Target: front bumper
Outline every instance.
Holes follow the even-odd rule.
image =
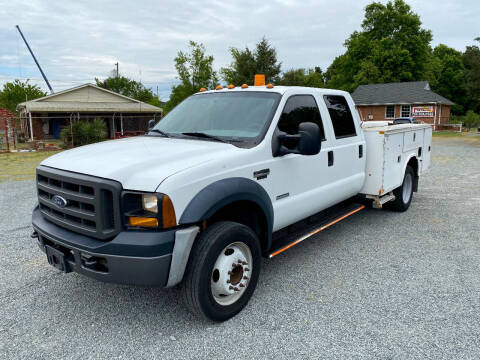
[[[73,271],[101,281],[114,283],[153,286],[172,286],[179,282],[183,276],[186,264],[193,240],[198,231],[197,226],[189,229],[158,231],[123,231],[110,241],[102,241],[83,235],[72,232],[50,222],[43,217],[37,206],[32,213],[32,225],[38,235],[37,240],[40,249],[45,253],[47,248],[54,249],[62,254],[64,259],[64,271],[68,272]],[[185,237],[185,232],[190,235]]]

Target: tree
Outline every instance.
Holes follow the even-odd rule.
[[[190,40],[189,45],[189,53],[179,51],[174,61],[180,83],[172,88],[172,92],[168,101],[165,106],[164,110],[168,112],[187,97],[197,92],[202,88],[213,89],[218,82],[216,73],[213,69],[213,65],[214,57],[210,55],[205,55],[206,49],[204,45]]]
[[[479,115],[472,110],[468,110],[466,114],[463,119],[464,126],[470,130],[470,129],[480,125],[480,115]]]
[[[319,88],[324,87],[324,82],[323,73],[320,67],[316,67],[313,69],[306,69],[302,68],[296,69],[292,69],[285,72],[280,76],[276,83],[276,84],[280,85],[291,86],[297,86],[314,87]]]
[[[328,69],[325,75],[328,87],[343,89],[352,92],[357,86],[362,84],[424,80],[428,69],[427,65],[430,58],[430,43],[432,36],[430,31],[422,28],[420,19],[403,0],[389,1],[386,5],[375,2],[365,7],[365,15],[362,25],[362,31],[356,31],[345,41],[346,53],[336,58]]]
[[[277,56],[276,49],[270,45],[267,39],[264,37],[256,44],[255,51],[252,52],[247,46],[244,51],[236,48],[231,48],[230,51],[233,58],[233,61],[229,67],[223,68],[220,71],[223,78],[227,83],[239,85],[245,83],[253,86],[255,74],[264,74],[267,83],[270,82],[276,82],[281,71],[281,64],[277,60]]]
[[[12,82],[8,82],[4,84],[3,89],[0,93],[0,107],[7,108],[13,113],[16,111],[16,107],[18,104],[27,100],[31,100],[42,97],[48,95],[42,91],[40,87],[36,85],[29,84],[29,79],[24,82],[17,79]]]
[[[158,98],[153,94],[152,90],[147,88],[141,83],[123,76],[118,76],[112,73],[112,75],[103,81],[95,77],[96,85],[120,94],[126,96],[133,98],[140,101],[148,103],[155,106],[159,106],[160,102]]]
[[[455,110],[458,112],[463,113],[463,109],[467,104],[467,97],[465,79],[465,72],[464,65],[462,61],[462,53],[443,44],[440,44],[434,48],[430,62],[430,73],[428,77],[432,90],[449,99],[457,104]]]
[[[473,46],[468,46],[462,56],[462,60],[464,65],[466,82],[467,98],[468,108],[473,110],[478,113],[480,113],[480,48],[475,45]],[[480,41],[480,38],[476,38],[475,40]]]

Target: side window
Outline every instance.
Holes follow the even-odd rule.
[[[298,130],[299,124],[303,122],[311,122],[315,123],[319,126],[322,140],[323,142],[325,139],[324,130],[319,110],[316,102],[313,96],[309,95],[294,95],[288,99],[285,105],[281,116],[278,125],[279,130],[289,134],[297,134]],[[296,141],[289,142],[285,140],[284,145],[291,149],[298,145]]]
[[[343,96],[333,95],[325,95],[324,98],[332,123],[336,139],[354,136],[356,136],[355,126],[351,112],[348,104],[346,100]]]

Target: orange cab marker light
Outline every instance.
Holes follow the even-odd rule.
[[[379,131],[379,134],[383,134],[382,135],[386,133],[383,131]]]
[[[254,78],[254,86],[264,86],[265,84],[265,75],[263,74],[256,74]]]
[[[269,89],[270,89],[274,87],[274,85],[270,83],[265,86]]]
[[[228,89],[232,89],[236,87],[232,84],[229,84],[228,87]]]
[[[130,226],[141,227],[158,227],[158,220],[157,218],[137,217],[129,217],[129,224]]]
[[[305,235],[293,242],[269,255],[269,259],[285,251],[301,242],[310,237],[320,232],[351,215],[365,208],[364,204],[358,208],[354,210],[353,210],[348,213],[317,229]]]
[[[220,86],[219,84],[216,88],[216,90],[221,90],[222,88],[221,84]]]
[[[198,91],[202,92],[206,91],[206,88],[203,87]]]
[[[248,88],[248,85],[246,84],[242,84],[241,87],[243,89]]]

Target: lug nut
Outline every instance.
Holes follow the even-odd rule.
[[[234,287],[233,286],[229,286],[229,290],[234,290]]]
[[[235,287],[234,290],[235,291],[241,291],[239,289]]]
[[[227,281],[226,279],[226,283],[230,283],[231,282],[229,278]]]
[[[239,286],[243,288],[244,287],[246,286],[243,284],[239,284]]]
[[[242,260],[239,259],[238,262],[239,264],[243,264]]]
[[[226,274],[231,275],[231,271],[227,271],[229,272]]]
[[[250,271],[250,269],[248,268],[243,269],[246,271]]]
[[[248,280],[249,278],[246,276],[243,277],[244,280]]]
[[[247,265],[247,262],[243,261],[245,262],[242,262],[243,265]]]

